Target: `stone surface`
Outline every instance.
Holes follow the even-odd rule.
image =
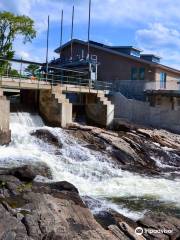
[[[135,172],[142,174],[154,175],[158,175],[163,174],[167,172],[172,172],[172,169],[180,168],[180,136],[163,130],[157,130],[140,128],[140,125],[135,125],[124,123],[122,121],[120,128],[113,131],[107,131],[103,129],[95,127],[83,126],[77,124],[73,124],[69,125],[69,133],[79,140],[87,144],[86,147],[95,150],[105,152],[120,165],[121,169],[127,170]],[[154,159],[160,159],[159,163]],[[178,171],[177,170],[175,174],[178,175]]]
[[[39,182],[33,177],[36,175],[42,175],[42,168],[36,169],[36,173],[32,176],[32,171],[33,167],[26,166],[13,169],[1,169],[0,174],[0,239],[15,240],[43,240],[41,239],[52,240],[63,239],[70,240],[74,239],[81,240],[128,240],[161,239],[165,240],[167,239],[178,240],[180,236],[180,220],[174,217],[161,213],[157,214],[149,212],[141,219],[136,222],[114,211],[110,210],[102,213],[98,216],[94,217],[81,198],[76,187],[70,183],[64,181],[60,182]],[[144,229],[161,229],[172,230],[172,233],[146,233]],[[143,228],[144,234],[140,236],[134,233],[137,227]],[[22,174],[23,168],[25,173]],[[25,178],[24,174],[29,177]]]
[[[11,141],[11,131],[9,130],[5,131],[0,131],[0,145],[6,145],[10,143]]]
[[[38,175],[49,178],[50,180],[52,177],[52,176],[50,168],[44,163],[38,162],[38,163],[30,165],[24,165],[19,167],[11,168],[0,168],[0,174],[12,175],[16,177],[22,181],[31,181]]]
[[[31,133],[31,135],[37,137],[37,138],[42,140],[47,143],[55,146],[59,148],[63,147],[62,146],[62,144],[58,139],[58,138],[51,133],[48,129],[39,129]]]
[[[0,239],[21,240],[19,239],[36,240],[40,240],[44,239],[49,240],[65,239],[70,240],[75,239],[79,240],[83,239],[96,240],[114,240],[119,239],[110,230],[106,230],[97,223],[89,209],[85,205],[81,199],[76,188],[71,184],[67,182],[57,182],[41,183],[34,181],[29,181],[31,177],[26,178],[22,177],[22,168],[9,170],[8,175],[2,175],[3,169],[0,173]],[[32,175],[31,166],[25,169],[27,177]],[[39,176],[41,172],[36,171]]]

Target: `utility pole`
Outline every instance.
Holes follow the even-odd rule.
[[[72,44],[74,30],[74,7],[73,5],[72,14],[72,20],[71,33],[71,61],[73,57],[73,42]]]
[[[61,16],[61,28],[60,41],[60,59],[61,57],[61,50],[63,39],[63,11],[62,9]]]
[[[47,35],[47,39],[46,54],[46,82],[47,84],[48,74],[48,62],[49,48],[49,25],[50,19],[48,14],[48,22]]]
[[[91,0],[89,0],[89,12],[88,27],[88,54],[87,57],[89,61],[90,58],[90,35],[91,21]]]

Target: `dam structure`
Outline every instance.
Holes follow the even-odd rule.
[[[66,69],[58,68],[58,73],[54,74],[54,71],[48,71],[42,70],[35,76],[28,76],[22,68],[22,64],[28,62],[20,60],[22,61],[17,64],[20,64],[20,71],[15,74],[9,71],[0,71],[0,132],[1,140],[0,144],[6,144],[11,141],[11,136],[9,124],[9,119],[10,111],[19,111],[19,104],[11,103],[11,99],[15,97],[19,99],[19,103],[24,106],[25,109],[31,108],[35,109],[41,116],[47,125],[52,126],[66,128],[69,124],[73,122],[73,112],[76,111],[76,115],[78,115],[78,111],[81,111],[91,123],[107,128],[113,123],[114,117],[114,106],[108,99],[108,95],[110,91],[110,85],[97,81],[95,82],[90,79],[85,77],[83,72]],[[41,67],[43,70],[43,63]]]

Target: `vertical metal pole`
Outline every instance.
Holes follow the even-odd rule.
[[[74,7],[73,5],[72,14],[72,20],[71,33],[71,59],[72,61],[73,53],[73,43],[72,42],[74,30]]]
[[[22,57],[21,59],[20,70],[20,74],[19,87],[20,89],[21,84],[22,72]]]
[[[49,14],[48,17],[48,22],[47,35],[47,40],[46,53],[46,82],[47,84],[48,74],[48,61],[49,47]]]
[[[89,0],[89,12],[88,27],[88,54],[87,57],[89,61],[90,58],[90,35],[91,21],[91,0]]]
[[[63,39],[63,11],[62,9],[61,16],[61,28],[60,41],[60,59],[61,57],[61,50]]]

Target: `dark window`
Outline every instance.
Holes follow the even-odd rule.
[[[144,80],[145,78],[145,68],[140,68],[139,71],[139,78],[140,80]]]
[[[132,67],[131,70],[131,80],[137,80],[138,78],[138,69],[134,67]]]
[[[161,72],[160,75],[160,87],[161,89],[165,89],[166,87],[166,82],[167,74],[163,72]]]
[[[140,57],[140,52],[135,50],[131,50],[130,55],[137,57]]]

